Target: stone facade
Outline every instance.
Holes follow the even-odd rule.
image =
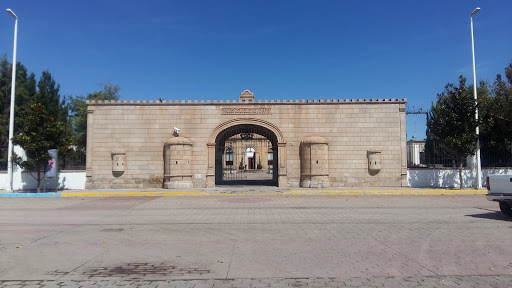
[[[159,188],[214,187],[226,161],[224,154],[229,144],[233,145],[238,133],[254,133],[269,140],[256,151],[266,169],[268,147],[273,149],[274,173],[275,184],[280,187],[376,187],[407,186],[405,106],[406,99],[336,100],[298,100],[256,101],[252,93],[246,90],[241,95],[239,101],[107,101],[88,101],[88,116],[86,188]]]

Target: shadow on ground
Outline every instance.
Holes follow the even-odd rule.
[[[512,217],[508,217],[502,214],[501,212],[494,211],[492,212],[491,212],[479,214],[465,215],[470,217],[484,219],[494,220],[507,221],[512,221]]]

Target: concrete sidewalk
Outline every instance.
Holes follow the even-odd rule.
[[[222,187],[208,188],[172,189],[105,189],[83,190],[67,190],[60,192],[52,192],[40,193],[17,191],[13,193],[9,193],[4,190],[0,191],[0,197],[88,197],[139,196],[225,196],[276,195],[483,195],[487,193],[487,190],[480,190],[472,188],[464,189],[440,189],[397,187],[389,187],[381,188],[373,187],[369,188],[349,187],[335,187],[323,189],[303,188],[282,188],[266,186],[220,186]]]

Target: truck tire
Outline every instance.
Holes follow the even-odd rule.
[[[507,216],[512,217],[512,207],[511,203],[507,202],[499,202],[499,206],[502,213]]]

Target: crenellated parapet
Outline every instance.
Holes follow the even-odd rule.
[[[216,105],[223,104],[221,105],[232,104],[242,105],[259,104],[295,105],[314,104],[359,104],[363,103],[390,104],[404,104],[407,102],[407,98],[397,99],[393,98],[377,99],[371,98],[373,99],[311,99],[279,100],[281,99],[273,100],[259,100],[251,102],[232,100],[155,100],[88,100],[85,102],[89,105],[167,105]]]

